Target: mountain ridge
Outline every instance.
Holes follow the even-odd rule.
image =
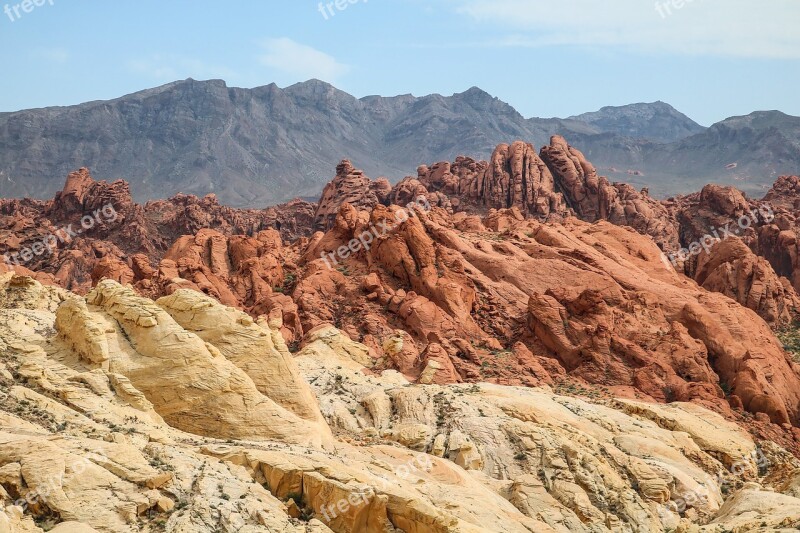
[[[394,182],[414,173],[419,162],[451,161],[463,153],[478,159],[487,159],[496,145],[518,139],[545,146],[552,135],[564,135],[598,165],[599,173],[649,189],[658,197],[690,192],[711,181],[735,185],[750,193],[767,189],[777,175],[797,173],[800,162],[800,119],[778,112],[755,112],[749,119],[732,117],[705,129],[664,102],[613,107],[566,118],[525,118],[512,106],[475,86],[454,95],[353,96],[321,80],[309,80],[282,89],[274,83],[250,89],[228,86],[224,80],[199,81],[189,78],[107,100],[97,100],[74,106],[48,107],[0,114],[0,196],[47,198],[58,190],[63,174],[86,165],[100,179],[125,178],[135,185],[139,202],[180,192],[199,195],[215,192],[225,204],[244,207],[271,205],[296,197],[315,197],[331,177],[330,170],[343,158],[351,159],[370,176],[385,176]],[[660,135],[643,136],[656,128]]]

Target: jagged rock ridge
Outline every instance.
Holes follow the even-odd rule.
[[[183,193],[197,195],[216,194],[224,204],[259,208],[297,197],[317,197],[329,178],[329,171],[343,156],[357,162],[368,174],[400,180],[423,161],[450,161],[463,152],[480,159],[488,158],[497,145],[513,137],[544,145],[553,134],[566,135],[611,178],[635,180],[637,188],[648,185],[656,196],[690,192],[699,189],[711,179],[753,192],[765,189],[781,174],[796,173],[800,162],[800,119],[775,112],[760,112],[744,117],[732,117],[705,130],[662,102],[610,108],[568,119],[525,118],[509,105],[475,87],[448,97],[439,95],[356,98],[316,79],[281,89],[274,84],[250,89],[228,87],[223,80],[199,81],[188,79],[114,99],[71,106],[0,113],[0,197],[49,198],[60,189],[62,176],[85,165],[98,177],[110,181],[122,176],[130,180],[137,202]]]

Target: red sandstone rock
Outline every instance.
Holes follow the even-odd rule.
[[[651,236],[661,249],[667,251],[675,249],[678,243],[678,232],[666,208],[659,202],[649,197],[646,191],[639,192],[627,184],[612,184],[604,177],[599,177],[594,167],[579,150],[569,145],[563,137],[553,135],[550,145],[542,148],[541,156],[551,170],[560,190],[564,191],[567,205],[573,209],[578,217],[589,222],[600,220],[606,220],[618,225],[626,225],[645,235]]]
[[[709,254],[702,252],[698,257],[694,279],[704,288],[710,291],[722,293],[755,312],[767,322],[777,327],[789,325],[793,320],[800,301],[794,289],[786,278],[779,277],[766,259],[756,256],[739,238],[729,238],[715,245]]]
[[[797,300],[792,290],[753,251],[794,274],[798,254],[793,212],[779,204],[776,219],[692,262],[687,270],[703,287],[675,273],[661,260],[659,247],[677,243],[677,224],[681,226],[681,242],[756,205],[733,190],[711,187],[697,195],[662,204],[626,186],[604,182],[578,152],[556,139],[539,162],[529,144],[501,145],[489,164],[458,157],[455,163],[421,167],[418,180],[407,179],[391,190],[343,163],[316,213],[299,201],[284,210],[233,210],[219,205],[213,195],[202,199],[184,195],[139,207],[131,201],[125,182],[95,183],[82,171],[70,176],[66,188],[54,201],[0,200],[0,229],[5,247],[18,250],[70,219],[111,201],[118,203],[119,222],[99,225],[97,233],[81,236],[37,264],[53,282],[80,290],[103,277],[132,281],[139,292],[156,297],[187,286],[270,321],[279,320],[287,340],[299,341],[305,332],[329,322],[369,347],[375,361],[373,371],[395,367],[410,379],[434,383],[483,381],[533,386],[575,380],[622,395],[635,395],[661,401],[695,401],[735,418],[732,409],[744,408],[774,422],[800,425],[800,378],[762,317],[773,323],[786,320]],[[360,250],[325,262],[320,254],[334,252],[371,228],[387,227]],[[421,195],[428,197],[432,211],[399,218],[400,206],[382,204]],[[286,244],[286,237],[312,229],[313,215],[327,231]],[[593,224],[572,219],[556,188],[564,189],[576,214],[597,222]],[[777,191],[793,187],[791,180],[779,180]]]
[[[757,228],[758,238],[757,244],[752,246],[755,252],[768,260],[778,274],[789,279],[795,290],[800,291],[800,250],[797,237],[800,227],[800,176],[782,176],[775,183],[773,187],[762,200],[763,204],[773,210],[775,218],[771,223],[762,225]]]
[[[526,220],[517,209],[490,212],[481,230],[493,231],[495,238],[456,229],[446,212],[436,209],[401,224],[366,250],[353,255],[332,270],[311,254],[295,295],[305,329],[323,321],[335,322],[357,340],[365,340],[411,379],[422,379],[426,363],[420,354],[446,352],[452,364],[435,370],[433,380],[449,375],[453,380],[527,384],[544,383],[567,373],[588,383],[608,385],[622,394],[631,389],[659,401],[695,401],[731,415],[722,386],[736,394],[746,409],[767,414],[774,422],[799,421],[800,379],[767,325],[752,312],[731,302],[725,295],[708,292],[670,273],[660,259],[660,251],[649,238],[607,223],[591,225],[573,220],[562,226]],[[331,232],[316,241],[315,247],[326,241],[328,251],[351,238],[365,225],[364,217],[342,209]],[[403,356],[387,352],[375,339],[391,337],[399,327],[413,338],[415,350]],[[392,219],[396,207],[374,206],[368,218],[373,224]]]
[[[442,162],[418,168],[418,182],[430,193],[434,192],[449,197],[449,205],[435,197],[431,203],[457,211],[485,214],[488,209],[517,208],[523,216],[556,221],[573,214],[586,221],[606,220],[619,225],[628,225],[642,234],[651,236],[664,251],[672,251],[678,248],[678,234],[676,222],[664,205],[648,196],[646,189],[640,192],[625,184],[610,184],[606,178],[599,177],[593,165],[576,149],[572,147],[560,136],[553,136],[550,146],[542,147],[541,158],[531,145],[520,141],[499,145],[488,162],[477,162],[461,155],[454,163]]]
[[[774,203],[751,200],[735,188],[708,184],[701,192],[672,200],[669,208],[673,211],[680,226],[683,253],[672,257],[689,257],[684,261],[676,261],[679,270],[710,290],[726,294],[757,313],[776,328],[794,321],[798,303],[796,291],[800,286],[800,279],[795,272],[796,239],[793,227],[794,216],[783,207],[792,204],[786,189],[791,189],[791,178],[780,178],[776,184],[777,190],[787,193],[787,199]],[[773,201],[781,197],[775,192],[766,195]],[[697,253],[686,254],[693,247]]]
[[[391,186],[385,177],[372,182],[361,170],[355,169],[349,160],[343,160],[337,167],[335,177],[324,189],[318,205],[314,214],[314,230],[326,230],[331,228],[342,204],[347,203],[357,208],[370,208],[384,201],[388,196],[391,190]]]
[[[556,192],[552,175],[531,144],[518,141],[510,145],[502,144],[496,148],[489,163],[476,161],[461,156],[452,165],[446,162],[438,163],[430,167],[422,166],[418,168],[418,181],[429,190],[456,197],[457,201],[453,206],[463,210],[471,206],[496,209],[516,207],[525,215],[547,218],[551,215],[563,215],[566,211],[562,195]]]
[[[184,235],[193,235],[202,229],[215,229],[226,235],[254,235],[261,231],[274,228],[279,230],[283,238],[293,239],[309,233],[313,217],[313,204],[297,200],[284,205],[262,210],[241,210],[221,206],[212,194],[200,199],[194,196],[179,195],[169,200],[153,201],[143,206],[133,203],[127,182],[119,180],[112,183],[94,181],[84,167],[68,176],[63,190],[50,202],[23,200],[0,200],[0,254],[14,254],[29,249],[36,251],[39,243],[56,235],[53,246],[43,248],[39,254],[30,253],[29,259],[20,261],[22,267],[48,276],[61,286],[80,293],[86,292],[104,276],[124,282],[132,280],[131,271],[137,279],[149,278],[154,267],[177,239]],[[85,216],[92,227],[81,227]],[[69,227],[74,234],[70,236],[64,227]]]

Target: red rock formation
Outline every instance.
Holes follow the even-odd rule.
[[[181,235],[191,235],[202,229],[214,229],[226,235],[254,235],[260,231],[277,228],[284,240],[290,241],[310,234],[315,205],[301,200],[294,200],[287,203],[261,210],[251,209],[237,209],[221,205],[213,193],[202,198],[191,195],[180,194],[168,200],[149,201],[143,208],[157,228],[166,245],[165,250]]]
[[[85,168],[67,176],[65,187],[51,202],[35,202],[0,199],[0,252],[8,254],[14,264],[39,272],[50,274],[57,283],[71,290],[83,292],[91,287],[91,274],[97,262],[109,253],[117,258],[124,257],[126,249],[141,247],[149,250],[151,243],[142,229],[144,214],[133,203],[126,183],[120,180],[111,184],[93,181]]]
[[[612,184],[604,177],[599,177],[594,167],[579,150],[569,145],[562,136],[552,136],[550,145],[542,148],[541,157],[553,173],[558,189],[563,191],[568,206],[573,209],[578,217],[585,221],[591,222],[606,220],[614,224],[630,226],[641,234],[651,236],[661,249],[667,251],[675,249],[678,243],[678,236],[675,224],[666,208],[659,202],[649,197],[646,191],[639,192],[627,184]]]
[[[703,252],[698,256],[694,278],[706,290],[725,294],[756,313],[770,324],[776,327],[788,325],[793,321],[800,301],[794,289],[786,278],[779,277],[766,259],[757,256],[738,238],[733,237],[722,241],[713,247],[710,253]]]
[[[331,228],[342,204],[347,203],[357,208],[370,208],[385,201],[391,191],[391,186],[386,178],[380,178],[375,181],[370,180],[361,170],[355,169],[349,160],[344,160],[337,166],[335,178],[326,185],[314,214],[314,230],[326,230]]]
[[[609,182],[599,177],[594,166],[588,161],[580,151],[569,145],[562,136],[553,136],[549,146],[545,146],[540,150],[541,157],[557,178],[562,191],[564,191],[568,205],[574,210],[579,217],[590,222],[608,218]]]
[[[546,218],[552,215],[564,215],[566,211],[562,196],[556,192],[552,175],[531,144],[518,141],[510,145],[502,144],[496,148],[489,163],[479,162],[463,157],[458,158],[455,163],[437,163],[431,167],[421,166],[418,170],[418,181],[429,190],[457,197],[454,205],[463,210],[472,206],[482,208],[518,208],[524,215]]]
[[[459,203],[458,199],[452,199],[441,192],[431,192],[417,179],[410,177],[406,177],[393,187],[387,198],[385,203],[401,206],[406,206],[414,202],[419,202],[422,197],[429,205],[443,208],[449,212],[453,211],[453,202]]]
[[[780,208],[789,211],[800,211],[800,177],[796,176],[780,176],[762,200],[776,209]]]
[[[6,249],[20,250],[55,228],[113,202],[118,218],[75,238],[35,264],[54,282],[81,289],[104,277],[132,283],[141,292],[154,298],[187,286],[271,321],[281,321],[286,339],[299,342],[304,333],[329,322],[369,348],[374,371],[395,367],[412,380],[432,383],[484,381],[521,385],[560,384],[566,381],[609,387],[609,393],[668,401],[696,401],[731,416],[740,407],[779,423],[800,423],[800,376],[759,314],[772,323],[786,322],[798,297],[753,251],[794,271],[794,215],[780,205],[774,219],[692,261],[686,271],[702,286],[679,275],[663,263],[659,248],[678,240],[673,221],[680,222],[682,242],[757,205],[732,190],[710,187],[697,195],[661,204],[627,186],[600,179],[578,152],[555,139],[541,160],[524,142],[498,148],[490,164],[459,157],[455,163],[419,168],[420,179],[408,178],[391,190],[343,163],[315,213],[302,201],[272,210],[234,210],[220,205],[212,195],[202,199],[185,195],[140,206],[131,202],[125,182],[95,183],[82,170],[70,176],[65,190],[50,202],[0,201],[0,229]],[[428,198],[432,211],[408,210],[386,203],[410,201],[421,194]],[[328,230],[287,244],[285,238],[311,228],[315,221]],[[557,189],[563,190],[576,213],[598,222],[588,223],[571,217]],[[369,230],[374,238],[343,256],[340,252]]]
[[[706,185],[701,192],[686,196],[678,199],[675,207],[677,220],[680,226],[681,237],[681,243],[687,247],[694,242],[698,242],[706,235],[715,236],[714,232],[721,237],[726,237],[725,228],[728,234],[742,238],[746,244],[751,245],[757,237],[755,230],[751,227],[740,227],[738,222],[740,217],[750,216],[750,210],[759,207],[754,203],[748,201],[743,194],[735,188],[716,185]],[[758,219],[755,225],[760,225],[764,222]]]
[[[84,167],[68,176],[63,190],[50,202],[23,200],[0,200],[0,254],[8,254],[17,269],[22,267],[34,271],[66,288],[81,293],[87,292],[95,282],[104,276],[124,283],[134,278],[134,271],[157,263],[178,238],[184,235],[192,235],[204,228],[215,229],[226,235],[254,235],[263,230],[277,228],[285,239],[295,239],[309,233],[313,217],[313,204],[298,200],[265,210],[242,210],[221,206],[212,194],[200,199],[194,196],[179,195],[169,200],[149,202],[143,206],[133,203],[127,183],[121,180],[111,183],[94,181]]]
[[[660,259],[660,251],[648,238],[609,223],[589,224],[573,220],[563,225],[547,225],[522,217],[518,210],[494,211],[484,222],[481,234],[455,229],[450,214],[436,209],[406,221],[373,244],[330,269],[311,253],[294,294],[305,330],[328,320],[373,349],[377,369],[383,356],[412,379],[422,379],[427,363],[426,354],[436,353],[431,380],[456,372],[458,381],[494,381],[502,383],[543,383],[565,373],[593,384],[610,386],[616,394],[639,395],[662,401],[696,401],[730,414],[728,403],[766,414],[776,423],[799,422],[800,378],[765,322],[723,295],[711,293],[668,271]],[[376,205],[367,219],[343,208],[332,231],[311,245],[331,251],[353,238],[364,226],[392,219],[395,208]],[[414,349],[406,352],[385,347],[399,328],[413,339]],[[442,349],[449,357],[453,368],[441,364]],[[490,239],[484,233],[498,229]],[[727,400],[722,389],[733,392]],[[755,298],[752,285],[747,294]]]
[[[572,147],[560,136],[553,136],[550,145],[542,148],[540,157],[531,145],[520,141],[499,145],[488,162],[478,162],[466,157],[458,157],[454,163],[441,162],[430,166],[419,166],[417,181],[428,190],[448,196],[452,210],[483,214],[489,209],[517,208],[523,216],[549,220],[560,220],[572,214],[586,221],[606,220],[619,225],[628,225],[643,234],[651,236],[664,251],[677,249],[678,235],[674,219],[664,205],[648,196],[646,189],[640,192],[625,184],[610,184],[606,178],[598,176],[595,169],[578,150]],[[444,202],[433,199],[432,204],[446,207]]]
[[[756,253],[766,258],[780,276],[784,276],[790,280],[795,290],[800,291],[800,249],[797,236],[800,231],[800,182],[800,176],[783,176],[778,179],[762,201],[773,210],[775,219],[770,223],[758,227],[758,242],[753,247]]]
[[[202,292],[229,306],[240,308],[256,316],[264,315],[281,320],[287,341],[299,341],[304,333],[297,317],[297,307],[291,299],[283,294],[287,280],[281,238],[277,230],[264,230],[251,237],[241,235],[228,237],[214,230],[205,229],[194,235],[183,236],[167,251],[157,270],[150,269],[141,256],[136,259],[137,269],[134,286],[141,293],[153,298],[171,294],[181,288],[188,288]]]
[[[489,164],[484,161],[476,161],[471,158],[463,156],[458,156],[454,163],[446,162],[439,162],[431,166],[423,165],[417,168],[418,180],[430,191],[440,192],[450,197],[457,197],[459,202],[464,201],[466,206],[472,203],[479,205],[485,205],[479,192],[483,176]]]
[[[735,188],[708,184],[701,192],[669,201],[669,207],[675,214],[680,227],[682,250],[669,256],[679,271],[694,279],[707,289],[728,295],[743,305],[755,311],[774,327],[784,326],[795,319],[798,303],[796,290],[800,285],[800,279],[795,278],[792,255],[795,251],[795,234],[790,228],[794,217],[785,210],[786,201],[777,202],[775,206],[768,202],[751,200]],[[787,187],[787,179],[778,180],[780,191]],[[777,195],[771,194],[769,198],[776,199]]]

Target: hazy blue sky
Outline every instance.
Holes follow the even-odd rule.
[[[186,0],[34,0],[43,4],[26,13],[20,0],[0,0],[0,108],[6,111],[111,98],[178,79],[224,78],[231,86],[251,87],[276,82],[282,87],[311,78],[321,78],[356,96],[439,93],[448,95],[476,85],[514,106],[525,116],[567,116],[612,105],[664,99],[705,126],[729,116],[770,108],[800,116],[800,0],[526,0],[340,0],[347,9],[321,12],[319,0],[224,1]]]

